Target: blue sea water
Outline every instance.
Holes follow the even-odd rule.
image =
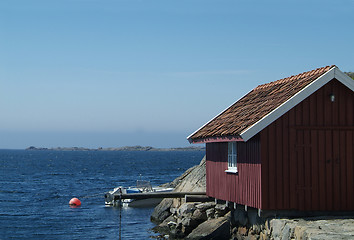
[[[163,152],[153,151],[144,152],[134,151],[121,152],[105,151],[36,151],[14,150],[0,150],[0,239],[119,239],[119,233],[122,239],[148,239],[155,234],[150,229],[155,225],[149,221],[153,208],[127,208],[105,207],[104,202],[104,193],[119,185],[128,186],[136,185],[136,179],[150,180],[153,185],[159,185],[173,180],[190,167],[199,163],[205,153],[201,151],[176,152],[172,151]],[[81,207],[72,208],[67,204],[72,197],[78,197],[82,203]]]

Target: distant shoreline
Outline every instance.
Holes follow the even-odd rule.
[[[30,146],[24,150],[33,151],[204,151],[206,147],[194,147],[196,146],[190,147],[186,147],[166,148],[156,148],[148,146],[129,146],[110,148],[96,148],[96,149],[80,147],[65,147],[47,148]]]

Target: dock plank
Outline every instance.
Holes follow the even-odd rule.
[[[114,194],[114,200],[125,199],[139,199],[158,198],[181,198],[186,196],[187,195],[206,195],[206,192],[162,192],[149,192],[145,193],[139,193],[119,194]]]

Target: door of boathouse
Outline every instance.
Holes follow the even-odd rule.
[[[290,161],[291,168],[290,175],[292,189],[297,205],[297,209],[305,211],[311,210],[328,211],[339,211],[353,209],[353,185],[354,181],[353,174],[353,162],[354,130],[347,128],[321,128],[316,129],[296,129],[296,142],[293,155],[295,158]]]

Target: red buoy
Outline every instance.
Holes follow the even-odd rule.
[[[73,198],[69,201],[69,205],[74,206],[80,206],[81,205],[81,201],[77,198]]]

